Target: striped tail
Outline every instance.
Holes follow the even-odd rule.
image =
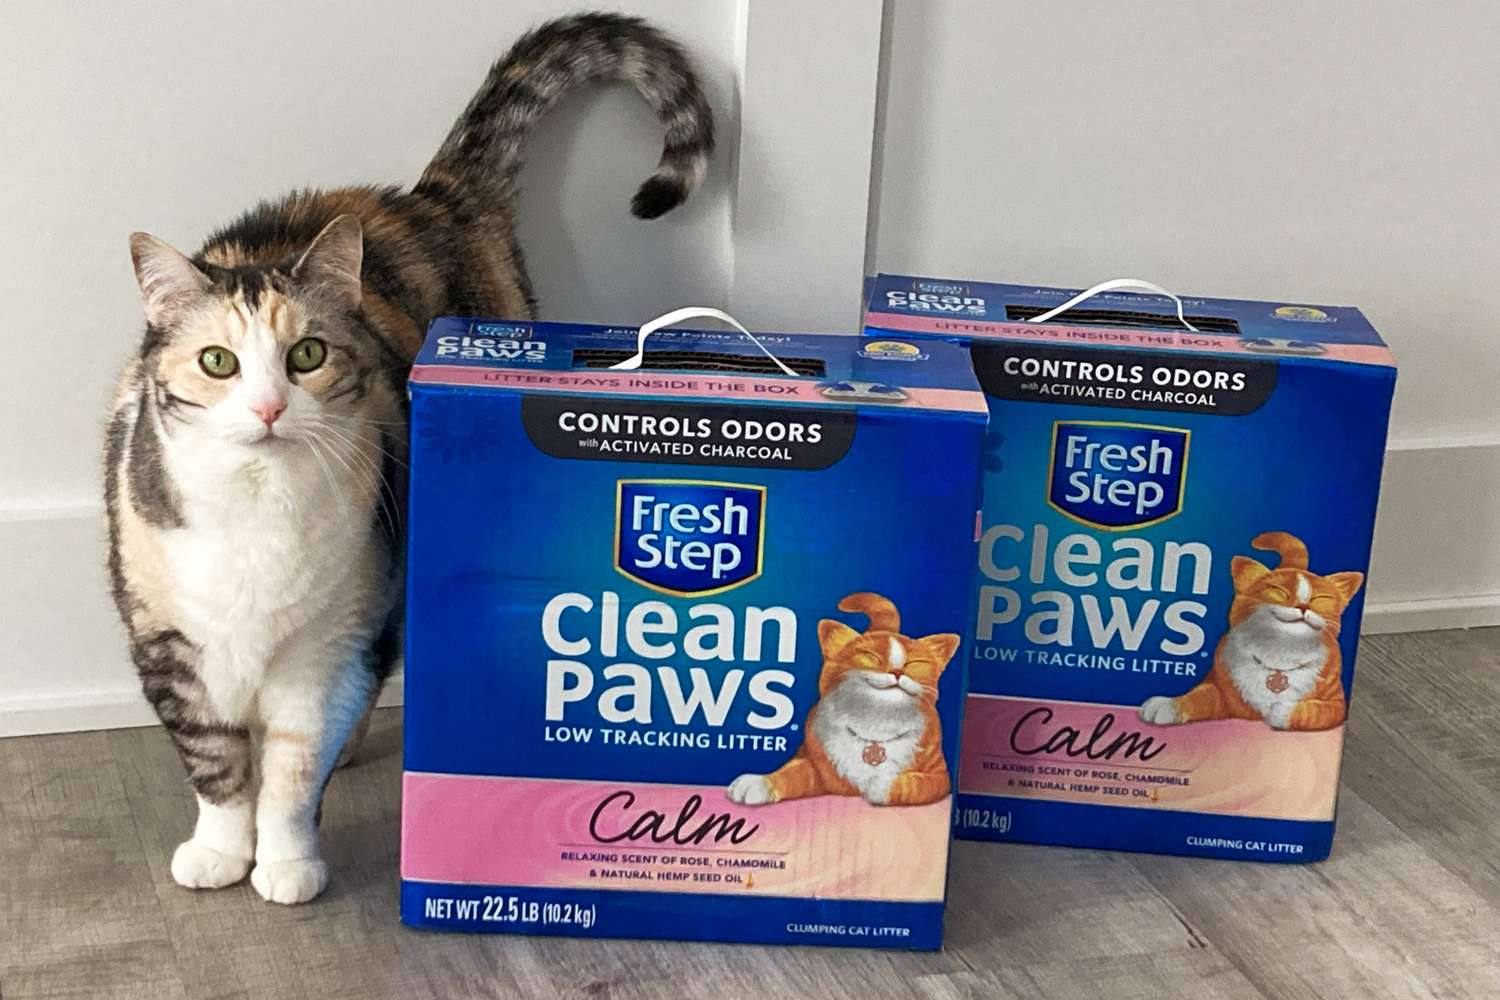
[[[1299,538],[1286,532],[1274,531],[1260,534],[1252,540],[1251,545],[1258,550],[1274,552],[1280,556],[1279,568],[1287,568],[1305,570],[1309,565],[1309,554],[1305,545]]]
[[[858,592],[845,597],[838,603],[838,609],[845,612],[865,614],[869,619],[868,631],[879,631],[900,632],[900,615],[895,605],[887,598],[879,594],[868,592]]]
[[[677,43],[639,18],[596,12],[555,19],[527,33],[492,67],[483,85],[454,125],[416,187],[459,183],[494,193],[507,202],[516,194],[516,179],[525,161],[525,148],[535,124],[566,95],[584,83],[618,80],[630,83],[648,103],[665,129],[664,149],[654,174],[641,185],[632,202],[632,214],[647,220],[661,215],[682,203],[703,178],[714,143],[712,114],[690,59]]]

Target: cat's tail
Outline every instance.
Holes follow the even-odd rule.
[[[567,94],[585,83],[614,80],[629,82],[649,104],[665,130],[664,148],[655,173],[642,184],[632,200],[632,213],[645,220],[657,217],[683,202],[703,178],[714,143],[712,113],[689,57],[675,41],[639,18],[595,11],[550,21],[522,36],[492,67],[483,85],[454,125],[417,185],[418,189],[460,182],[508,201],[515,197],[516,178],[524,163],[526,145],[536,123]]]
[[[1298,537],[1282,531],[1270,531],[1256,536],[1251,543],[1253,548],[1277,553],[1280,558],[1279,568],[1307,569],[1309,565],[1309,554],[1306,546]]]
[[[882,595],[870,592],[860,592],[846,596],[839,602],[838,609],[845,612],[865,614],[869,619],[868,631],[881,631],[900,632],[900,615],[894,603]]]

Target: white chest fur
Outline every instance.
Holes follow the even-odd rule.
[[[897,688],[876,689],[861,679],[859,671],[853,671],[820,702],[813,724],[813,730],[837,772],[857,788],[866,800],[881,804],[887,800],[892,781],[911,765],[925,726],[925,718],[916,699]]]
[[[171,461],[186,527],[165,533],[164,544],[179,627],[204,651],[199,673],[216,708],[229,719],[244,719],[266,670],[288,638],[304,627],[347,627],[360,602],[368,599],[372,514],[350,503],[352,484],[328,474],[305,447],[289,444],[264,459],[243,460],[231,467],[196,469]]]
[[[1301,623],[1289,624],[1278,621],[1268,613],[1258,613],[1232,630],[1225,641],[1224,657],[1230,676],[1241,696],[1274,728],[1286,728],[1292,711],[1315,687],[1326,657],[1321,632]],[[1279,672],[1285,676],[1285,686],[1272,676]]]

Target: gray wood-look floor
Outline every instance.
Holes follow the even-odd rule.
[[[171,883],[170,852],[190,828],[192,805],[173,752],[160,731],[147,729],[0,740],[0,998],[298,998],[639,997],[955,997],[1192,1000],[1271,998],[1500,998],[1500,629],[1370,638],[1363,645],[1348,740],[1334,858],[1320,865],[1287,867],[1021,846],[959,843],[954,850],[946,951],[936,954],[433,934],[403,929],[396,919],[400,712],[382,712],[360,757],[330,785],[324,819],[325,845],[334,873],[330,892],[309,907],[285,908],[264,904],[247,884],[215,892],[190,892]]]

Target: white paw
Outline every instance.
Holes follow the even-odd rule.
[[[326,863],[320,858],[259,862],[251,873],[251,882],[258,893],[267,901],[287,905],[300,904],[311,900],[320,894],[328,885],[328,869]]]
[[[189,840],[180,844],[174,853],[171,863],[171,875],[179,885],[192,889],[219,888],[235,884],[243,879],[250,867],[251,859],[235,857],[193,840]]]
[[[1279,704],[1272,707],[1271,711],[1264,717],[1268,724],[1275,729],[1282,730],[1289,728],[1290,718],[1295,706],[1290,704]]]
[[[1174,698],[1163,696],[1154,696],[1143,703],[1139,711],[1140,718],[1145,722],[1158,725],[1173,725],[1181,722]]]
[[[755,774],[743,774],[735,779],[728,788],[726,793],[731,802],[752,806],[757,806],[772,803],[775,799],[766,776]]]

